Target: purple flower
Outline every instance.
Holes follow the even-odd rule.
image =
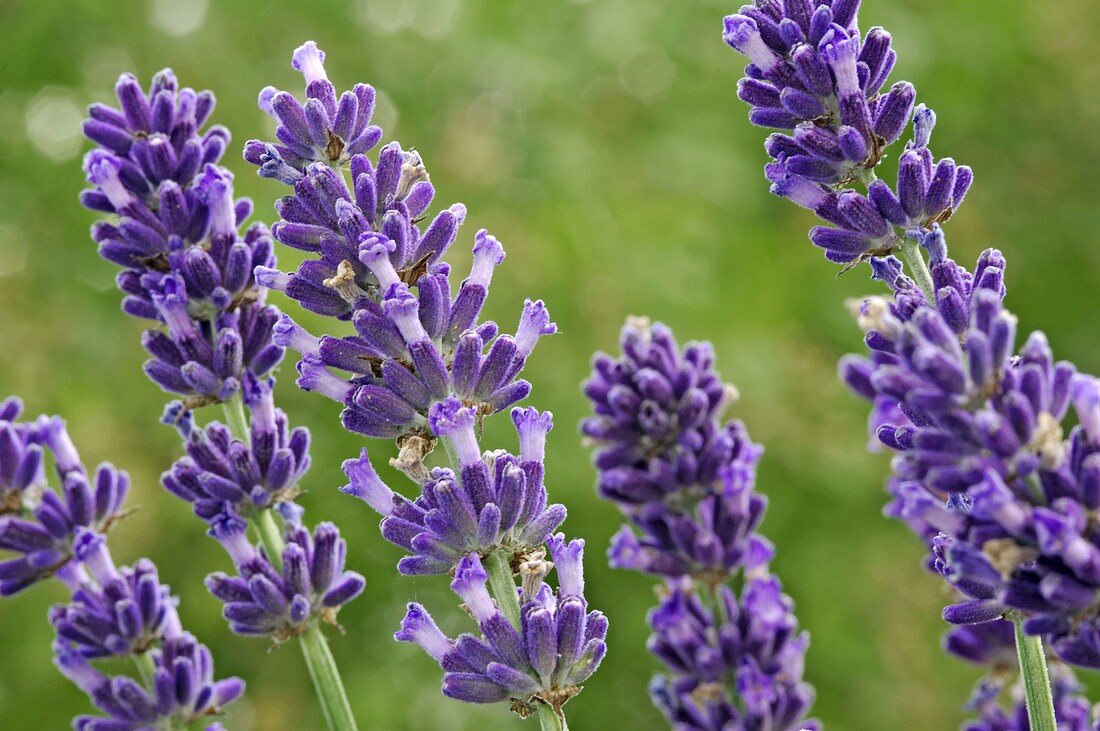
[[[188,633],[178,633],[151,652],[155,669],[151,689],[126,676],[108,677],[91,665],[85,657],[59,642],[55,647],[55,663],[61,672],[91,697],[93,702],[107,717],[81,716],[74,720],[74,728],[80,731],[139,731],[165,724],[182,726],[223,713],[223,709],[241,696],[244,689],[244,681],[234,677],[222,680],[214,680],[212,658],[209,650]],[[221,729],[220,723],[206,726],[207,731]]]
[[[98,147],[86,155],[84,168],[93,187],[82,195],[82,204],[94,210],[117,215],[118,220],[96,222],[91,232],[102,257],[122,268],[116,283],[125,296],[122,309],[132,316],[162,323],[165,327],[144,332],[143,344],[152,357],[145,365],[146,375],[164,390],[188,396],[190,406],[225,400],[237,393],[245,372],[262,378],[281,360],[283,350],[269,341],[277,311],[263,304],[264,293],[253,278],[254,267],[275,265],[270,235],[262,225],[255,225],[239,236],[238,227],[252,212],[250,200],[233,198],[232,174],[217,165],[229,141],[229,132],[220,126],[198,132],[213,108],[213,95],[180,88],[171,70],[157,73],[147,94],[130,74],[122,76],[116,88],[121,110],[98,104],[91,105],[83,131]]]
[[[260,174],[291,186],[293,192],[275,205],[281,219],[271,228],[275,240],[310,254],[294,273],[284,273],[264,265],[255,270],[259,284],[284,292],[307,310],[351,322],[354,333],[316,338],[286,316],[275,326],[275,342],[300,352],[298,386],[333,398],[343,406],[342,421],[347,430],[373,437],[402,439],[427,433],[429,407],[451,395],[476,406],[482,415],[502,411],[529,394],[531,385],[517,377],[539,338],[556,330],[541,302],[527,302],[514,337],[500,334],[494,322],[478,323],[493,271],[505,256],[500,243],[483,230],[476,233],[470,274],[451,295],[450,266],[441,259],[454,241],[467,213],[461,204],[452,205],[421,226],[435,193],[420,155],[393,142],[383,147],[373,163],[365,154],[380,138],[381,130],[368,125],[374,90],[362,84],[337,99],[321,65],[324,56],[311,41],[295,51],[294,64],[307,77],[307,103],[303,106],[288,93],[267,89],[261,94],[260,106],[277,117],[279,145],[253,141],[246,146],[245,158],[260,166]],[[340,171],[347,169],[350,186]]]
[[[7,399],[0,406],[0,486],[16,486],[20,500],[7,503],[9,514],[0,518],[0,549],[18,554],[16,558],[0,561],[0,595],[11,595],[39,580],[55,576],[72,591],[70,602],[52,607],[48,616],[56,632],[55,661],[62,673],[84,690],[109,718],[77,717],[73,728],[91,731],[134,730],[186,723],[218,713],[242,694],[244,685],[237,677],[214,682],[211,652],[183,631],[176,611],[177,601],[159,580],[155,565],[143,558],[130,567],[118,568],[107,547],[105,533],[120,516],[130,482],[126,474],[104,463],[91,479],[60,418],[43,416],[31,423],[16,422],[22,406],[18,399]],[[151,656],[155,670],[151,685],[144,685],[126,676],[110,677],[91,665],[93,659],[124,656]],[[51,488],[41,464],[43,451],[51,454],[62,489]],[[217,723],[207,729],[221,729]]]
[[[593,373],[583,387],[596,412],[582,423],[582,432],[598,446],[595,457],[600,495],[616,503],[638,532],[625,525],[613,540],[610,555],[612,566],[671,576],[708,574],[719,579],[745,564],[753,567],[766,564],[771,558],[771,546],[755,532],[766,508],[766,499],[753,490],[756,466],[763,449],[751,442],[741,422],[722,423],[720,415],[736,391],[722,382],[714,368],[713,352],[709,344],[690,343],[681,350],[666,326],[632,318],[623,329],[619,359],[601,353],[595,357]]]
[[[272,381],[257,380],[248,375],[245,380],[244,398],[251,417],[248,444],[235,438],[227,427],[215,421],[200,429],[193,427],[189,415],[177,401],[166,410],[165,420],[178,426],[185,440],[187,455],[179,460],[162,477],[162,483],[168,491],[192,504],[197,515],[208,520],[221,513],[225,504],[230,504],[237,513],[247,516],[281,501],[293,500],[300,493],[298,485],[310,466],[309,448],[310,436],[308,429],[300,427],[290,430],[285,412],[273,406]]]
[[[947,220],[961,204],[973,179],[972,171],[949,158],[936,161],[927,147],[936,116],[922,104],[914,107],[916,95],[913,85],[902,80],[883,90],[896,59],[889,33],[878,26],[861,35],[856,23],[858,0],[836,3],[825,0],[802,0],[787,3],[771,2],[742,7],[738,14],[725,17],[723,40],[751,61],[738,85],[738,96],[751,107],[750,120],[755,125],[786,130],[770,135],[765,146],[773,161],[764,169],[774,192],[818,213],[830,226],[816,226],[809,235],[831,261],[846,264],[889,252]],[[885,157],[885,149],[900,138],[912,117],[915,134],[900,157],[896,189],[875,178],[874,169]],[[851,187],[857,180],[866,184],[865,194]]]
[[[655,677],[649,686],[653,700],[676,730],[725,731],[730,729],[790,731],[820,728],[819,723],[803,719],[814,699],[813,687],[802,681],[804,655],[810,641],[807,632],[798,633],[797,621],[791,612],[794,603],[782,593],[778,579],[765,573],[748,577],[739,599],[729,586],[722,585],[714,590],[713,603],[704,603],[697,591],[710,591],[687,580],[673,584],[661,604],[650,613],[649,622],[653,633],[647,647],[669,668],[669,674]],[[736,688],[736,698],[731,696],[729,688]]]
[[[360,574],[345,570],[346,544],[333,524],[325,522],[317,525],[312,534],[294,520],[288,520],[285,532],[286,546],[280,557],[270,557],[258,550],[247,538],[247,523],[228,508],[212,520],[210,534],[221,543],[235,564],[238,573],[235,577],[219,572],[210,575],[205,582],[211,593],[225,604],[223,613],[232,630],[240,634],[270,636],[278,643],[303,633],[311,623],[319,621],[335,625],[339,609],[362,593],[366,581]]]
[[[446,696],[470,703],[510,702],[511,708],[524,717],[535,712],[538,703],[545,703],[559,713],[563,705],[581,690],[581,684],[593,674],[606,653],[607,620],[599,611],[588,611],[583,592],[581,565],[583,541],[566,542],[560,533],[548,542],[559,574],[559,591],[540,581],[525,585],[521,598],[519,627],[510,623],[489,594],[486,584],[488,576],[475,552],[461,558],[451,585],[477,623],[481,636],[465,633],[453,640],[442,633],[426,610],[419,604],[411,603],[396,640],[417,643],[444,668],[443,692]]]
[[[724,408],[737,392],[716,374],[711,346],[694,342],[681,349],[666,326],[631,318],[622,331],[620,358],[599,354],[583,391],[593,403],[594,414],[582,423],[582,433],[595,444],[599,494],[617,505],[628,522],[613,538],[609,556],[611,566],[667,576],[668,588],[661,605],[649,615],[653,634],[648,647],[669,669],[669,674],[653,678],[649,694],[675,729],[713,731],[818,728],[817,722],[803,720],[813,701],[813,688],[801,680],[808,635],[798,634],[791,603],[767,568],[775,550],[757,531],[768,501],[754,490],[757,463],[763,450],[750,441],[742,423],[722,421]],[[740,599],[725,582],[740,574],[745,582]]]
[[[5,493],[7,513],[0,515],[0,549],[17,555],[0,561],[0,596],[12,595],[42,579],[57,576],[74,588],[80,583],[82,573],[78,562],[73,562],[75,536],[80,530],[105,531],[120,517],[129,485],[129,475],[103,463],[90,478],[66,431],[64,422],[58,417],[41,417],[34,423],[0,421],[0,468],[12,464],[17,466],[15,485],[26,483],[29,488]],[[43,450],[52,454],[61,489],[47,489],[42,462]],[[17,419],[16,400],[4,401],[4,415]]]
[[[292,68],[302,73],[306,83],[306,101],[303,105],[291,93],[268,86],[260,92],[259,107],[277,121],[276,137],[280,141],[270,145],[257,140],[250,140],[245,147],[245,159],[260,166],[260,174],[291,185],[299,179],[305,169],[313,160],[335,165],[346,164],[353,155],[365,153],[375,146],[381,138],[382,130],[370,124],[375,102],[375,91],[370,85],[359,84],[337,97],[334,86],[328,79],[323,64],[325,55],[312,40],[294,50]]]
[[[453,398],[434,405],[430,417],[437,434],[451,442],[460,462],[459,473],[447,468],[436,468],[423,476],[420,495],[413,502],[397,494],[381,481],[371,464],[365,448],[359,459],[345,461],[343,468],[350,482],[341,490],[362,499],[384,516],[380,526],[384,538],[410,552],[398,563],[399,572],[409,575],[449,573],[469,552],[503,551],[510,562],[518,564],[538,551],[567,517],[564,505],[547,505],[543,460],[546,433],[552,428],[552,414],[528,408],[511,410],[521,443],[518,457],[501,450],[482,454],[474,432],[476,413]]]
[[[18,422],[23,406],[20,399],[13,397],[0,401],[0,516],[9,513],[18,513],[22,511],[24,502],[30,498],[34,499],[45,483],[42,446],[37,443],[38,433],[32,424]]]

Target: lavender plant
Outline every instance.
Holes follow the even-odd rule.
[[[309,432],[303,428],[289,430],[287,416],[274,405],[271,373],[285,353],[271,338],[279,312],[265,302],[266,290],[254,279],[254,269],[275,265],[272,240],[262,223],[239,230],[253,210],[250,200],[234,198],[231,172],[217,164],[229,143],[229,132],[218,125],[200,132],[214,105],[213,94],[180,87],[171,70],[163,70],[145,92],[132,75],[122,75],[116,88],[120,108],[92,104],[83,131],[98,146],[84,158],[91,187],[80,196],[85,206],[113,216],[91,227],[102,257],[122,268],[117,278],[126,314],[154,323],[143,335],[143,344],[152,357],[145,364],[146,375],[163,390],[184,397],[165,408],[164,421],[178,427],[188,454],[163,475],[164,488],[188,502],[232,558],[239,575],[212,574],[207,587],[225,604],[224,615],[234,632],[271,637],[276,643],[298,637],[328,726],[332,729],[356,728],[343,684],[319,624],[335,624],[339,608],[363,592],[364,577],[344,569],[346,547],[332,523],[320,524],[312,534],[300,524],[301,512],[293,503],[309,463]],[[218,403],[224,407],[227,425],[215,422],[197,428],[192,410]],[[245,533],[250,521],[263,548],[259,551]],[[281,527],[275,511],[286,518]]]
[[[392,142],[382,148],[373,162],[366,154],[381,140],[382,132],[370,123],[375,91],[362,83],[338,96],[324,69],[324,53],[311,41],[294,51],[292,64],[306,80],[306,102],[270,87],[261,91],[259,103],[277,122],[276,142],[249,141],[244,158],[260,167],[258,173],[292,188],[275,206],[281,219],[271,227],[274,240],[310,254],[295,272],[286,273],[263,263],[256,268],[257,283],[283,292],[307,310],[351,324],[351,334],[314,336],[284,314],[274,326],[274,342],[300,352],[298,386],[338,401],[345,429],[368,437],[395,439],[401,451],[391,463],[415,483],[420,493],[412,500],[386,486],[374,470],[367,451],[343,464],[350,483],[343,489],[382,514],[382,536],[409,552],[397,565],[401,575],[453,574],[452,587],[476,623],[479,633],[445,637],[425,608],[412,602],[395,639],[419,643],[444,669],[442,690],[446,696],[471,703],[507,703],[521,718],[537,713],[543,729],[566,729],[563,707],[597,668],[606,651],[607,620],[587,607],[581,566],[584,543],[554,533],[566,517],[563,505],[548,505],[543,463],[546,433],[552,428],[552,414],[528,408],[511,409],[520,444],[518,454],[496,451],[482,453],[476,433],[485,418],[505,410],[529,394],[531,385],[518,376],[540,337],[556,330],[542,301],[526,301],[515,335],[500,334],[496,323],[478,321],[493,272],[505,257],[501,244],[483,230],[475,235],[472,270],[452,297],[449,264],[443,260],[467,214],[461,203],[446,208],[421,227],[435,192],[420,154]],[[442,439],[450,466],[428,466],[424,461]],[[556,565],[559,580],[557,591],[543,580]]]
[[[221,731],[221,724],[212,719],[243,694],[244,682],[237,678],[214,680],[211,652],[182,627],[169,588],[160,583],[155,565],[143,558],[130,567],[118,568],[107,547],[106,533],[126,512],[123,506],[130,484],[128,475],[105,462],[89,475],[60,418],[43,416],[34,421],[19,421],[23,405],[18,398],[0,401],[0,486],[4,498],[0,515],[0,549],[16,555],[0,562],[0,596],[11,596],[40,581],[55,578],[71,590],[71,601],[51,608],[49,618],[56,633],[54,661],[60,671],[87,694],[104,716],[79,716],[72,725],[80,731],[137,731],[154,728],[184,728],[200,721],[208,731]],[[134,663],[137,677],[109,674],[96,666],[97,659],[129,657]],[[57,483],[46,477],[45,454],[51,455]]]
[[[750,122],[782,130],[769,136],[766,148],[773,160],[764,168],[773,192],[815,212],[828,225],[812,228],[810,238],[831,260],[853,266],[867,260],[874,278],[888,285],[893,298],[870,297],[858,307],[869,356],[844,358],[839,369],[852,390],[872,402],[871,429],[877,440],[894,452],[886,513],[905,522],[926,542],[932,555],[929,562],[964,599],[943,610],[946,621],[966,625],[1013,620],[1031,729],[1055,729],[1055,714],[1042,640],[1064,661],[1081,667],[1100,668],[1100,627],[1097,623],[1100,542],[1089,518],[1100,504],[1100,382],[1055,359],[1045,337],[1037,331],[1016,351],[1016,318],[1003,307],[1005,258],[994,248],[984,252],[971,272],[950,259],[942,227],[958,209],[974,179],[971,170],[947,158],[936,161],[929,147],[936,114],[915,100],[913,85],[901,81],[882,91],[896,58],[888,32],[876,27],[861,35],[857,25],[858,0],[762,0],[725,19],[724,40],[750,60],[737,94],[752,107]],[[912,137],[900,153],[896,188],[877,178],[876,169],[912,117]],[[988,728],[1011,728],[1008,715],[983,708]],[[1064,724],[1076,723],[1081,714],[1059,703]],[[1072,406],[1079,424],[1066,423]]]
[[[663,576],[662,601],[650,614],[650,651],[668,667],[668,674],[653,678],[649,694],[676,731],[777,731],[820,728],[817,721],[804,719],[814,699],[813,687],[801,680],[809,634],[799,633],[791,599],[782,593],[780,582],[767,568],[775,550],[757,531],[768,501],[754,490],[756,465],[762,453],[739,421],[723,422],[723,413],[737,394],[714,370],[714,355],[709,343],[690,343],[681,350],[668,327],[632,318],[622,330],[620,358],[598,353],[583,389],[595,412],[582,423],[582,433],[595,445],[599,495],[617,505],[627,521],[612,541],[610,565]]]

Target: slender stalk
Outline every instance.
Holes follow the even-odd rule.
[[[548,704],[542,703],[539,706],[538,715],[541,731],[568,731],[568,726],[564,716],[559,716]]]
[[[248,418],[246,414],[241,394],[239,392],[227,401],[222,402],[222,404],[227,423],[233,436],[242,441],[248,443],[250,431]]]
[[[1014,612],[1006,616],[1015,624],[1015,635],[1018,658],[1025,691],[1028,716],[1031,731],[1057,731],[1052,692],[1043,645],[1040,637],[1026,635],[1023,630],[1024,616]]]
[[[155,690],[154,682],[155,672],[155,664],[149,652],[144,652],[133,655],[133,660],[140,678],[144,686],[150,690]]]
[[[898,245],[897,249],[906,265],[909,275],[919,287],[931,305],[935,303],[935,289],[931,274],[918,245],[916,241],[906,237]]]
[[[313,623],[300,638],[301,648],[328,727],[332,731],[356,731],[357,727],[339,671],[326,639],[318,624]]]
[[[357,731],[357,727],[339,671],[325,637],[315,621],[299,638],[302,652],[329,731]],[[264,509],[250,521],[270,561],[277,570],[282,570],[282,554],[285,547],[283,532],[271,509]],[[232,434],[243,442],[248,440],[249,426],[242,399],[239,394],[223,404],[227,421]]]
[[[494,550],[486,556],[484,562],[489,578],[489,587],[501,611],[514,627],[520,629],[520,607],[517,592],[517,588],[509,561],[502,551]]]
[[[277,570],[282,571],[282,553],[285,548],[285,542],[282,531],[274,515],[272,510],[262,510],[253,520],[252,524],[256,531],[269,560]]]

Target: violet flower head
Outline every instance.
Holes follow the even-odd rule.
[[[896,60],[889,33],[877,26],[862,35],[857,24],[858,0],[798,0],[794,2],[757,3],[725,18],[723,40],[750,61],[738,86],[738,96],[749,105],[752,124],[784,130],[770,135],[765,146],[773,161],[764,169],[775,193],[817,213],[829,226],[814,227],[809,236],[831,261],[848,264],[891,251],[948,219],[960,206],[973,180],[973,171],[949,158],[936,161],[927,147],[936,116],[921,104],[914,109],[916,93],[911,83],[900,81],[883,90]],[[912,117],[915,134],[900,156],[896,189],[875,178],[874,169],[884,158],[886,149],[900,138]],[[865,194],[850,186],[857,180],[867,185]]]
[[[180,727],[223,713],[223,709],[241,696],[244,690],[244,682],[236,677],[214,680],[212,658],[209,650],[188,633],[184,632],[164,641],[159,648],[151,651],[154,665],[153,688],[147,688],[128,676],[109,677],[91,665],[86,657],[59,643],[55,647],[55,663],[61,672],[91,697],[94,704],[107,715],[103,717],[83,716],[73,719],[76,731],[138,731],[165,726]],[[218,722],[205,726],[206,731],[224,731]]]
[[[27,472],[17,475],[15,483],[35,488],[9,492],[6,514],[0,514],[0,549],[16,555],[0,561],[0,596],[12,595],[43,579],[57,576],[75,588],[83,575],[78,561],[73,561],[75,536],[80,530],[105,531],[122,515],[122,507],[130,485],[128,475],[106,463],[99,466],[93,476],[88,475],[60,418],[44,416],[33,422],[0,421],[0,464],[17,464]],[[59,490],[47,487],[42,466],[42,452],[51,454],[61,486]],[[5,414],[15,419],[18,412],[7,400]]]
[[[863,303],[860,317],[871,358],[846,358],[840,372],[852,389],[876,405],[872,421],[879,442],[896,452],[890,486],[893,498],[886,512],[905,521],[932,549],[931,565],[959,590],[963,600],[944,609],[944,618],[957,625],[996,621],[1011,609],[1026,615],[1025,632],[1043,636],[1063,660],[1082,667],[1100,667],[1100,629],[1093,612],[1100,583],[1100,546],[1087,525],[1086,514],[1100,505],[1100,431],[1096,417],[1100,388],[1096,379],[1077,373],[1072,364],[1056,361],[1043,333],[1033,333],[1016,352],[1016,318],[1003,307],[1005,261],[998,251],[985,251],[972,274],[949,259],[943,234],[936,227],[930,235],[931,273],[937,287],[936,301],[931,304],[891,258],[874,262],[874,273],[894,290],[893,301],[873,298]],[[1063,426],[1072,404],[1079,426]]]
[[[292,61],[293,68],[302,73],[306,83],[306,102],[301,104],[291,93],[268,86],[260,92],[259,106],[277,122],[276,135],[279,141],[270,145],[256,140],[249,141],[245,149],[246,159],[260,166],[260,174],[290,184],[299,179],[309,164],[315,161],[336,165],[347,164],[352,156],[368,152],[381,139],[382,129],[370,124],[375,102],[375,90],[367,84],[356,84],[352,90],[343,92],[338,98],[323,66],[325,55],[312,40],[295,49]]]
[[[77,530],[75,542],[75,555],[91,577],[74,590],[70,604],[52,607],[49,617],[59,638],[67,643],[72,651],[86,658],[95,658],[144,652],[163,635],[174,636],[180,632],[174,597],[170,596],[168,588],[160,584],[155,566],[147,560],[141,560],[131,568],[117,569],[107,549],[105,536],[82,528]]]
[[[262,378],[282,358],[282,349],[269,341],[277,311],[263,304],[264,293],[253,280],[254,267],[275,265],[271,239],[263,225],[252,225],[242,237],[237,230],[252,212],[250,200],[234,198],[231,173],[217,165],[229,141],[228,131],[217,125],[201,135],[200,129],[214,107],[211,93],[182,89],[169,69],[156,74],[147,93],[131,75],[122,75],[116,88],[121,109],[92,104],[84,127],[85,135],[99,146],[85,157],[85,170],[93,187],[80,198],[87,208],[118,216],[117,220],[96,222],[91,231],[102,257],[122,268],[116,282],[124,295],[123,308],[130,315],[164,325],[144,332],[143,345],[152,357],[144,366],[147,376],[166,391],[187,396],[192,406],[228,399],[238,391],[245,371]]]
[[[385,538],[410,553],[397,564],[400,573],[410,575],[450,573],[469,552],[503,551],[510,563],[518,564],[538,553],[567,515],[562,504],[547,505],[543,460],[546,433],[552,428],[552,414],[529,408],[511,410],[521,444],[517,457],[502,450],[482,454],[475,433],[476,412],[452,397],[433,406],[429,417],[437,435],[450,441],[461,465],[459,474],[448,468],[436,468],[424,474],[420,494],[413,502],[398,494],[383,483],[371,465],[366,448],[359,459],[345,461],[343,468],[350,481],[342,490],[365,501],[384,516],[380,527]]]
[[[246,535],[248,524],[227,508],[211,522],[210,534],[222,544],[238,569],[236,577],[219,572],[210,575],[205,582],[211,593],[224,603],[223,614],[234,632],[246,635],[271,636],[277,643],[302,634],[311,623],[319,621],[335,625],[339,609],[362,593],[366,581],[360,574],[345,570],[346,544],[333,524],[325,522],[317,525],[312,534],[292,517],[287,521],[285,533],[286,545],[280,557],[269,557],[255,547]]]
[[[343,406],[342,421],[347,430],[373,437],[396,438],[430,434],[426,416],[431,405],[453,395],[476,406],[482,416],[503,410],[528,395],[531,385],[517,377],[540,336],[556,331],[542,303],[527,301],[515,336],[501,335],[495,323],[478,321],[495,267],[505,258],[502,246],[483,229],[475,235],[472,270],[452,296],[449,265],[441,258],[454,241],[467,212],[463,204],[452,205],[421,226],[435,193],[421,156],[393,142],[381,148],[374,163],[364,154],[378,141],[381,131],[368,125],[374,90],[361,84],[337,100],[321,64],[322,54],[311,41],[296,51],[294,65],[306,75],[308,100],[303,107],[289,93],[264,90],[260,104],[277,118],[279,145],[253,141],[247,144],[244,158],[260,166],[259,174],[291,186],[293,191],[275,205],[281,219],[271,229],[276,241],[311,254],[292,274],[261,265],[255,272],[260,285],[282,291],[309,311],[351,322],[353,334],[315,337],[284,315],[275,329],[275,342],[300,352],[298,386],[333,398]]]
[[[209,520],[222,513],[225,504],[230,504],[236,513],[247,516],[281,502],[295,499],[300,493],[298,484],[309,469],[310,432],[302,426],[291,430],[285,413],[273,405],[272,380],[258,380],[246,374],[243,393],[245,405],[251,415],[249,441],[245,443],[235,438],[227,426],[214,421],[203,428],[194,427],[188,413],[178,401],[166,409],[165,420],[179,428],[185,441],[187,455],[179,460],[162,477],[162,483],[168,491],[191,504],[199,517]]]
[[[622,355],[617,359],[601,353],[594,358],[594,372],[583,387],[596,412],[582,423],[582,433],[598,446],[595,455],[600,495],[616,504],[634,527],[626,526],[612,539],[612,566],[671,576],[710,574],[720,578],[744,565],[761,566],[771,560],[771,546],[755,532],[766,507],[766,498],[753,490],[756,466],[763,449],[751,442],[741,422],[722,423],[721,415],[736,391],[722,382],[713,368],[713,352],[708,344],[690,343],[681,350],[667,327],[636,318],[628,321],[621,334]]]
[[[601,612],[589,611],[583,594],[582,561],[583,540],[566,541],[560,533],[548,542],[559,575],[558,592],[542,581],[526,583],[520,598],[520,626],[513,625],[498,608],[486,585],[488,576],[476,552],[461,558],[451,585],[479,626],[480,636],[465,633],[452,640],[442,633],[428,612],[419,604],[411,603],[396,640],[417,643],[444,668],[443,693],[450,698],[472,703],[507,702],[521,717],[534,713],[538,703],[546,704],[559,714],[564,703],[581,691],[581,685],[594,673],[606,653],[607,620]]]
[[[790,731],[821,728],[818,722],[803,719],[814,699],[813,687],[802,681],[804,655],[810,640],[806,632],[799,633],[791,599],[782,593],[778,579],[767,574],[748,578],[739,598],[729,586],[718,586],[713,609],[706,606],[689,582],[673,586],[660,605],[651,612],[649,620],[653,633],[647,647],[668,666],[670,674],[654,677],[650,687],[651,696],[676,730],[725,731],[732,729]],[[736,688],[738,702],[731,699],[728,688]]]
[[[620,358],[598,354],[583,393],[592,401],[594,415],[582,422],[582,433],[594,444],[599,493],[618,507],[628,521],[613,539],[608,558],[612,566],[663,575],[668,583],[662,603],[649,615],[653,634],[648,647],[670,671],[652,679],[650,696],[677,731],[745,731],[818,729],[817,722],[803,719],[813,702],[813,688],[801,680],[808,634],[798,632],[791,599],[783,594],[778,579],[767,572],[775,550],[757,531],[768,501],[755,490],[756,465],[763,450],[750,441],[742,423],[722,421],[724,408],[736,393],[718,377],[710,345],[691,343],[681,349],[667,327],[634,318],[623,327]],[[743,586],[740,598],[725,582],[741,575]]]

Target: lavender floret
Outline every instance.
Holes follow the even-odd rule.
[[[20,423],[21,401],[8,399],[0,403],[0,466],[25,463],[31,446],[39,449],[30,480],[18,480],[20,501],[6,503],[9,514],[0,518],[0,549],[23,555],[0,563],[0,595],[10,595],[53,575],[72,591],[70,602],[52,607],[48,615],[56,633],[54,647],[56,667],[90,696],[93,702],[107,717],[80,716],[73,720],[74,728],[84,731],[132,731],[181,725],[219,714],[243,693],[245,683],[237,678],[214,681],[212,654],[182,629],[176,609],[177,601],[159,580],[155,565],[143,558],[130,567],[118,568],[108,549],[105,533],[120,516],[129,485],[127,474],[102,464],[91,480],[60,418],[43,416],[34,422]],[[124,675],[111,677],[91,664],[95,659],[124,656],[151,660],[152,677],[142,683]],[[51,454],[62,490],[50,487],[40,460],[43,450]],[[207,725],[207,731],[225,731],[217,722]],[[7,472],[4,485],[14,484]]]
[[[486,587],[488,576],[475,552],[461,558],[451,585],[477,623],[482,636],[465,633],[452,640],[444,635],[421,604],[412,603],[395,639],[418,644],[444,668],[443,692],[446,696],[469,703],[492,703],[509,701],[513,710],[523,716],[534,713],[538,703],[546,703],[559,714],[563,705],[581,690],[580,685],[594,673],[606,653],[607,620],[601,612],[588,610],[584,597],[581,564],[584,542],[577,539],[568,543],[560,533],[549,541],[550,552],[559,572],[559,591],[540,581],[525,584],[520,603],[521,621],[518,630],[500,611]]]
[[[307,429],[300,427],[290,430],[286,413],[274,406],[271,380],[256,380],[249,375],[245,377],[244,400],[251,417],[248,443],[235,438],[227,426],[214,421],[201,429],[194,427],[189,414],[178,401],[166,410],[165,420],[178,426],[185,441],[187,455],[176,462],[162,477],[162,483],[168,491],[191,504],[199,517],[209,521],[221,513],[227,503],[240,515],[250,516],[279,502],[292,500],[300,494],[298,484],[310,467],[309,447],[310,435]]]
[[[319,621],[335,625],[339,609],[362,593],[366,580],[358,573],[345,570],[346,544],[333,523],[318,523],[312,534],[294,519],[288,520],[285,529],[286,546],[279,557],[269,557],[254,546],[246,535],[248,524],[228,508],[212,521],[210,534],[221,543],[235,564],[238,573],[235,577],[219,572],[210,575],[205,582],[211,593],[225,604],[223,614],[234,632],[245,635],[271,636],[278,643],[305,632],[311,624]]]
[[[434,405],[431,418],[437,434],[449,440],[460,460],[460,475],[448,468],[435,468],[423,476],[420,495],[412,502],[384,485],[371,465],[366,448],[359,459],[345,461],[343,468],[350,481],[342,490],[365,501],[384,516],[380,526],[384,538],[410,552],[397,564],[400,572],[407,575],[438,574],[453,571],[458,561],[471,552],[502,551],[512,564],[539,550],[566,518],[566,509],[560,504],[548,505],[542,461],[546,434],[552,427],[552,415],[531,409],[513,409],[512,416],[520,436],[521,448],[517,457],[502,450],[481,453],[475,433],[476,412],[452,398]]]

